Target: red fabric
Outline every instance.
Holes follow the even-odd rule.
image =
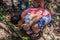
[[[50,12],[45,9],[41,8],[30,8],[28,9],[24,11],[23,10],[22,16],[26,16],[27,13],[36,14],[37,14],[44,16],[51,16],[51,14],[49,13]]]

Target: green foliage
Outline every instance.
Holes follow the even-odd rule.
[[[29,40],[29,37],[24,35],[15,28],[15,25],[14,25],[7,19],[6,18],[1,12],[0,15],[0,19],[5,21],[7,25],[9,25],[10,30],[13,30],[18,36],[19,37],[23,40]]]

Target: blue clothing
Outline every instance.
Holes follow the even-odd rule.
[[[39,27],[41,27],[47,24],[51,21],[51,16],[43,16],[37,23]],[[25,18],[25,23],[29,23],[30,22],[32,18],[31,18],[30,14],[27,14]]]
[[[30,22],[32,18],[31,18],[30,14],[27,14],[25,18],[25,23],[29,23]]]
[[[49,23],[51,20],[51,16],[43,16],[37,23],[39,28],[41,28],[45,25]],[[25,18],[25,23],[29,23],[31,20],[32,19],[30,15],[28,13],[27,16]],[[28,32],[29,30],[29,32],[33,30],[29,29],[25,31]]]
[[[51,21],[51,16],[43,16],[37,23],[39,28],[40,28],[47,24]]]

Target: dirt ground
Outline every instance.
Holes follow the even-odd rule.
[[[60,21],[57,20],[57,21],[54,20],[56,19],[60,19],[60,13],[56,13],[56,12],[50,9],[51,13],[53,14],[57,14],[56,18],[54,15],[55,19],[52,21],[54,21],[54,24],[53,22],[49,24],[50,26],[45,27],[43,30],[43,37],[41,37],[38,39],[36,40],[60,40],[60,24],[59,26],[60,22]],[[4,38],[10,36],[8,35],[12,34],[6,24],[2,22],[0,22],[0,27],[1,25],[0,30],[0,40],[4,40]],[[22,10],[19,12],[15,11],[17,10],[12,10],[12,8],[10,7],[6,9],[2,9],[2,7],[0,7],[0,10],[2,10],[4,15],[9,19],[10,19],[10,17],[14,15],[18,15],[22,13],[23,10]],[[12,40],[11,37],[9,38]],[[14,34],[15,36],[16,36],[16,34]],[[19,38],[17,39],[19,40]],[[9,9],[9,10],[8,11],[8,9]],[[14,38],[14,40],[15,40],[15,39]],[[16,38],[16,37],[15,37],[15,38]]]

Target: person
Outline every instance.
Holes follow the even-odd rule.
[[[18,25],[22,25],[23,24],[23,28],[28,35],[32,35],[34,32],[36,34],[40,32],[40,30],[42,27],[48,24],[51,21],[51,15],[50,12],[45,9],[42,8],[28,8],[28,9],[26,9],[25,11],[22,12],[21,16],[20,15],[21,19],[19,19],[19,21],[17,21],[18,22]],[[12,18],[13,21],[12,22],[15,22],[17,18],[18,19],[19,17],[17,17],[14,19],[14,17]],[[21,22],[22,22],[22,23]],[[24,23],[24,24],[23,23]]]
[[[34,6],[37,7],[38,7],[38,3],[40,3],[40,7],[43,8],[44,8],[44,0],[34,0]]]

